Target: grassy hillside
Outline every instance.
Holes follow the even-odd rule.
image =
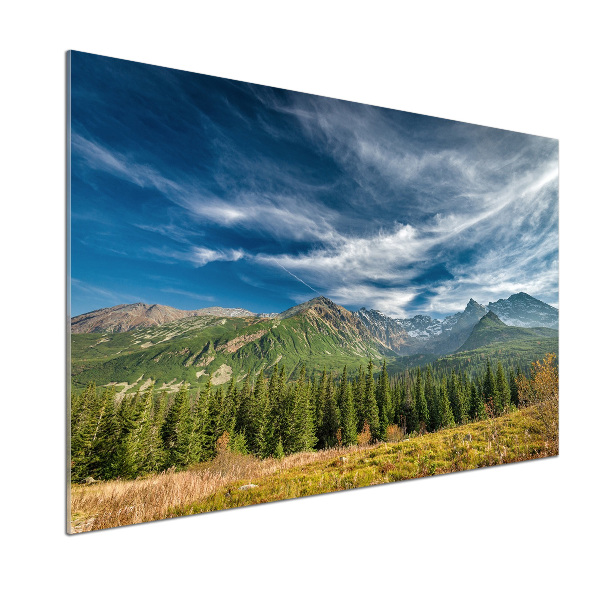
[[[499,319],[493,312],[489,312],[476,324],[466,342],[459,348],[457,352],[462,352],[472,350],[493,344],[512,342],[518,342],[543,338],[558,338],[558,330],[543,327],[529,328],[508,326]]]
[[[319,452],[295,454],[281,459],[259,460],[253,457],[234,454],[227,450],[220,452],[213,461],[179,473],[171,471],[135,481],[113,481],[91,485],[73,485],[71,500],[73,532],[85,531],[154,520],[355,488],[550,456],[558,455],[558,407],[544,404],[507,414],[503,416],[396,442],[366,447],[335,448]],[[250,489],[239,489],[250,483],[256,486]]]
[[[258,487],[247,490],[239,490],[249,480],[240,480],[198,502],[172,510],[174,516],[200,513],[254,504],[331,492],[454,472],[554,455],[558,453],[558,446],[551,443],[552,437],[533,408],[498,418],[467,425],[395,443],[383,443],[374,448],[356,449],[338,458],[321,460],[307,465],[301,465],[251,481]]]
[[[361,365],[365,366],[371,357],[378,365],[391,352],[374,340],[366,339],[350,328],[329,319],[324,319],[314,315],[297,314],[286,319],[194,317],[157,327],[123,333],[103,334],[72,334],[72,378],[74,390],[82,389],[91,380],[102,386],[111,383],[119,384],[118,389],[132,392],[147,384],[149,379],[156,381],[158,389],[172,390],[183,381],[190,383],[192,388],[202,386],[211,374],[216,385],[226,383],[234,376],[239,382],[249,370],[252,377],[263,368],[268,375],[275,364],[284,365],[289,376],[304,364],[310,377],[325,368],[339,373],[346,364],[352,373]]]
[[[118,391],[134,392],[147,384],[149,378],[156,381],[156,388],[172,391],[183,381],[187,381],[192,389],[203,386],[210,373],[217,384],[227,383],[234,376],[239,382],[250,369],[252,378],[263,368],[268,375],[275,364],[285,365],[288,375],[292,376],[303,363],[311,377],[324,368],[338,375],[346,364],[351,375],[372,358],[377,369],[386,359],[390,374],[401,373],[405,370],[432,364],[434,369],[450,373],[452,369],[463,370],[474,375],[480,374],[488,359],[494,362],[501,360],[506,368],[519,368],[526,372],[532,361],[540,359],[548,353],[558,353],[557,331],[541,328],[545,333],[552,332],[551,336],[539,337],[536,329],[526,329],[491,323],[482,328],[485,335],[477,333],[477,339],[481,341],[492,339],[492,343],[442,357],[425,353],[400,358],[375,343],[370,343],[326,321],[315,322],[300,313],[284,320],[249,318],[194,317],[157,327],[121,333],[72,334],[72,381],[74,390],[81,391],[90,380],[100,385],[115,383]]]

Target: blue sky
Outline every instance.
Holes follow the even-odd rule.
[[[558,307],[558,144],[555,140],[82,53],[71,52],[71,302],[73,315],[120,303],[147,302],[190,309],[210,306],[241,307],[258,312],[277,312],[321,294],[350,309],[366,306],[400,318],[420,313],[442,316],[463,309],[470,297],[484,304],[523,291]]]

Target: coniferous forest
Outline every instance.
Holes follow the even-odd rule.
[[[212,386],[210,381],[194,395],[184,383],[176,393],[156,392],[152,386],[119,399],[113,387],[98,387],[91,382],[82,393],[73,394],[71,401],[71,464],[73,482],[84,481],[89,478],[105,480],[119,478],[130,479],[172,468],[179,469],[213,459],[216,453],[218,439],[225,440],[229,449],[237,454],[250,454],[260,458],[281,457],[298,452],[398,440],[408,434],[431,432],[500,415],[519,408],[519,386],[523,389],[528,380],[520,369],[506,371],[500,361],[493,365],[488,359],[485,370],[473,379],[461,371],[439,372],[430,367],[413,369],[390,377],[385,364],[375,377],[372,361],[353,378],[348,377],[346,368],[336,377],[325,371],[318,377],[309,380],[303,368],[296,380],[288,379],[284,368],[275,367],[268,380],[262,371],[253,382],[248,374],[239,385],[232,381],[228,386]]]

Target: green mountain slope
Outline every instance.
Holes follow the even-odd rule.
[[[341,372],[345,364],[353,371],[367,364],[370,358],[377,364],[393,353],[371,337],[360,321],[348,311],[323,298],[318,298],[279,318],[267,319],[252,317],[233,318],[191,317],[164,325],[121,333],[72,334],[72,380],[75,390],[93,381],[100,385],[117,384],[120,391],[133,392],[155,380],[157,388],[172,391],[185,380],[194,388],[203,385],[210,375],[217,386],[233,379],[242,380],[249,371],[252,377],[262,369],[269,374],[276,363],[291,375],[304,364],[310,376],[325,368]]]
[[[249,374],[253,379],[262,368],[268,376],[275,365],[284,366],[291,378],[304,364],[310,377],[325,369],[340,374],[346,364],[351,375],[372,359],[377,369],[386,359],[390,375],[430,363],[436,368],[471,367],[475,374],[488,359],[508,361],[523,368],[546,353],[558,351],[558,331],[546,328],[527,328],[507,326],[493,313],[488,313],[480,319],[467,340],[458,351],[445,357],[423,354],[400,357],[374,337],[357,316],[322,296],[292,308],[273,318],[250,315],[232,317],[213,315],[191,316],[163,324],[121,332],[73,333],[71,337],[72,351],[72,386],[77,391],[92,381],[99,385],[114,385],[121,394],[144,389],[154,381],[156,390],[175,391],[184,380],[193,389],[203,386],[210,375],[214,385],[223,385],[234,379],[241,381]]]
[[[475,326],[469,337],[463,345],[459,348],[457,352],[462,352],[475,349],[492,344],[530,340],[544,338],[558,338],[558,330],[542,327],[529,328],[508,326],[504,323],[492,312],[487,312]]]

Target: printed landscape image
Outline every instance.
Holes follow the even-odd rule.
[[[77,533],[558,455],[558,144],[556,140],[71,51],[69,55],[70,312],[70,533]]]

